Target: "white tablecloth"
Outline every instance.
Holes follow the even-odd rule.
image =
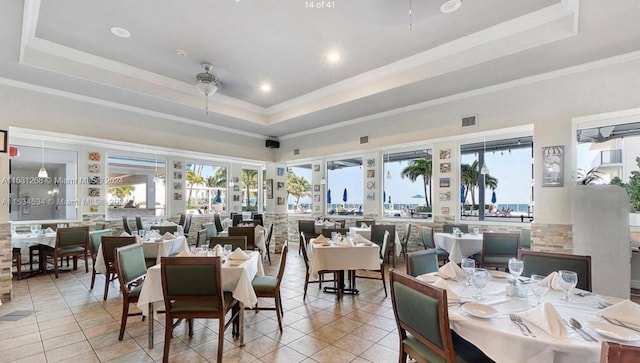
[[[449,252],[449,260],[459,264],[462,260],[462,259],[481,252],[482,248],[483,235],[481,234],[475,235],[466,233],[461,237],[457,237],[453,234],[447,233],[434,233],[434,241],[436,246]]]
[[[542,362],[571,363],[599,362],[602,340],[608,340],[589,327],[588,321],[603,321],[594,315],[599,311],[598,299],[596,295],[583,297],[573,296],[573,302],[565,302],[561,300],[562,292],[551,290],[543,300],[552,304],[564,319],[574,318],[581,322],[588,333],[598,340],[598,342],[587,342],[571,328],[567,326],[568,336],[564,338],[555,338],[533,324],[525,321],[528,326],[535,334],[536,338],[523,336],[517,326],[509,320],[508,312],[521,313],[532,308],[536,300],[530,292],[528,299],[508,297],[505,293],[506,279],[492,278],[483,290],[487,298],[480,303],[491,305],[498,311],[498,315],[490,319],[475,318],[463,311],[461,306],[454,304],[449,307],[450,326],[457,333],[475,345],[496,362],[513,362],[538,363]],[[473,301],[471,297],[477,290],[473,287],[466,287],[461,283],[447,280],[448,286],[465,301]],[[624,343],[640,346],[640,341]]]
[[[325,246],[313,243],[314,239],[311,239],[309,243],[310,259],[310,275],[317,279],[317,272],[321,270],[355,270],[359,269],[368,270],[376,270],[380,268],[379,246],[375,244],[368,246],[363,244],[359,244],[354,247],[336,246]]]
[[[322,229],[327,228],[337,228],[334,222],[326,222],[320,223],[316,222],[314,225],[315,229],[315,233],[319,235],[322,233]]]
[[[349,227],[349,231],[360,235],[365,238],[365,239],[370,240],[371,236],[371,228],[351,227]],[[400,256],[402,252],[402,248],[401,241],[397,232],[395,233],[394,242],[394,252],[396,256]]]
[[[156,258],[156,263],[160,263],[160,259],[180,252],[188,248],[187,240],[184,236],[180,236],[175,239],[168,240],[164,240],[157,242],[146,241],[142,243],[145,258]],[[95,270],[103,274],[106,272],[106,268],[102,252],[101,243],[97,253]]]
[[[20,234],[22,233],[16,233],[10,237],[11,241],[12,248],[21,248],[21,249],[40,244],[51,247],[55,247],[56,233],[55,232],[51,233],[47,233],[43,236],[37,235],[33,235],[30,233]]]
[[[241,302],[246,306],[251,307],[257,303],[257,297],[251,283],[254,277],[264,275],[264,271],[260,254],[256,252],[246,251],[251,254],[251,258],[240,265],[229,265],[227,262],[222,265],[221,278],[223,291],[230,291],[235,299]],[[142,311],[145,316],[149,314],[148,307],[148,303],[153,303],[156,310],[160,310],[164,309],[164,301],[160,268],[159,264],[149,268],[140,294],[137,306]]]
[[[266,249],[266,230],[261,233],[255,233],[255,239],[254,243],[257,248],[262,252],[260,253],[264,253]],[[218,236],[223,237],[227,237],[228,235],[228,230],[224,230],[218,234]],[[214,246],[209,246],[212,247]]]

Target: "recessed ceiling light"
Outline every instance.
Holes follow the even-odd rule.
[[[264,83],[260,85],[260,89],[264,92],[270,92],[272,88],[270,84],[268,83]]]
[[[129,38],[131,35],[129,31],[123,28],[119,27],[113,27],[109,30],[111,31],[113,35],[123,38]]]
[[[335,52],[330,52],[327,56],[327,60],[330,62],[335,63],[339,61],[341,57],[339,53]]]
[[[448,0],[442,5],[440,9],[442,13],[449,13],[453,12],[457,10],[461,7],[462,3],[461,0]]]
[[[188,56],[190,54],[188,50],[187,49],[179,48],[175,50],[176,54],[182,56]]]

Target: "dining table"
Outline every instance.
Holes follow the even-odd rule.
[[[256,231],[254,238],[254,243],[256,247],[260,250],[260,252],[264,254],[266,250],[266,230],[262,229],[261,233]],[[223,230],[222,232],[218,233],[218,236],[223,237],[228,237],[228,230]]]
[[[143,252],[146,259],[156,259],[156,264],[159,264],[162,257],[166,257],[176,255],[181,252],[189,249],[186,237],[182,236],[171,239],[147,240],[137,242],[142,244],[143,248]],[[102,244],[100,244],[97,253],[95,268],[97,272],[104,274],[106,273],[106,267],[102,250]]]
[[[318,235],[322,234],[322,230],[326,228],[331,229],[336,228],[336,224],[335,222],[325,221],[318,221],[316,220],[314,224],[314,229],[316,234]]]
[[[360,235],[367,240],[371,240],[371,227],[349,227],[349,232]],[[395,232],[394,237],[394,253],[396,257],[400,256],[402,252],[402,247],[401,240],[397,232]]]
[[[231,292],[234,299],[238,300],[240,307],[240,327],[239,332],[240,346],[244,346],[244,306],[254,307],[257,303],[258,299],[252,285],[252,281],[255,276],[264,276],[264,269],[260,255],[257,251],[244,251],[251,257],[243,262],[231,261],[227,258],[223,258],[224,262],[221,266],[221,282],[223,291]],[[148,339],[149,349],[153,348],[154,332],[154,318],[150,316],[155,311],[161,311],[165,308],[161,274],[161,265],[157,264],[148,269],[138,300],[137,306],[142,312],[143,316],[149,316],[148,323]],[[186,256],[180,258],[189,258],[190,253],[186,251],[180,255]]]
[[[476,234],[472,233],[464,233],[461,235],[457,235],[450,233],[434,233],[434,242],[437,247],[449,252],[449,260],[459,264],[462,260],[462,259],[482,252],[483,235],[480,233]]]
[[[54,248],[56,241],[56,231],[43,231],[42,232],[26,233],[13,233],[10,237],[12,248],[20,248],[22,254],[23,249],[27,249],[32,246],[38,246],[39,256],[43,256],[42,251],[44,247]],[[25,277],[30,277],[37,274],[44,273],[46,268],[46,260],[43,258],[39,258],[38,270],[28,271],[24,271],[23,273]]]
[[[564,292],[552,289],[542,298],[542,304],[547,303],[554,307],[563,321],[568,334],[564,337],[553,336],[525,317],[536,309],[537,299],[525,283],[518,285],[529,291],[519,297],[508,296],[506,292],[509,285],[505,272],[491,271],[487,285],[482,289],[485,300],[476,301],[473,297],[478,290],[472,286],[465,286],[464,282],[449,278],[445,280],[447,289],[459,296],[459,301],[449,303],[448,310],[451,329],[484,352],[488,357],[497,362],[511,362],[538,363],[542,362],[573,363],[600,362],[601,341],[606,340],[640,346],[640,332],[628,331],[634,338],[621,341],[599,333],[605,321],[597,315],[607,305],[613,304],[622,300],[576,289],[571,295],[571,301],[563,301]],[[534,336],[525,335],[517,324],[511,321],[510,313],[520,317]],[[596,340],[588,341],[584,334],[570,327],[568,323],[572,318],[581,323],[584,331]],[[427,274],[430,278],[428,282],[432,282],[433,275]],[[424,275],[417,278],[423,279]]]

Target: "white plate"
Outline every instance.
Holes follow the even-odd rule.
[[[461,306],[462,310],[473,316],[480,318],[492,318],[498,313],[496,309],[488,305],[481,304],[475,303],[468,303]]]
[[[428,283],[434,283],[440,280],[442,280],[443,279],[437,276],[426,274],[421,275],[417,276],[417,279]]]
[[[497,278],[506,278],[511,276],[511,274],[507,273],[508,272],[494,270],[490,270],[489,273],[492,277]]]
[[[597,332],[602,335],[606,337],[622,341],[636,341],[640,340],[640,333],[634,331],[626,328],[614,325],[601,321],[588,321],[589,325]]]

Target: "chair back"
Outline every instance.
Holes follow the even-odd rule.
[[[325,237],[331,237],[332,232],[340,233],[343,237],[346,237],[346,235],[349,231],[349,229],[347,228],[323,228],[321,234]]]
[[[140,216],[135,216],[136,225],[137,231],[144,230],[144,224],[143,226],[142,220]]]
[[[214,223],[217,233],[219,233],[223,231],[224,229],[222,225],[220,214],[216,213],[214,215]]]
[[[117,248],[129,245],[136,244],[136,238],[132,236],[131,237],[123,236],[103,236],[101,241],[102,247],[102,253],[105,264],[109,270],[113,270],[114,266],[115,258],[115,251]]]
[[[357,220],[356,222],[356,226],[361,228],[362,224],[366,224],[369,228],[370,227],[376,224],[375,220]]]
[[[531,247],[531,230],[529,229],[524,229],[524,227],[521,231],[521,248],[524,249],[530,249]]]
[[[89,229],[88,225],[83,227],[76,227],[58,228],[56,231],[56,249],[63,249],[76,247],[89,248]]]
[[[417,339],[427,350],[426,354],[433,355],[429,360],[430,361],[434,358],[448,362],[456,362],[455,352],[449,325],[446,290],[441,289],[420,281],[397,270],[391,270],[390,275],[391,296],[394,314],[401,342],[407,336],[407,332]]]
[[[212,237],[217,235],[217,233],[213,222],[209,222],[211,223],[206,223],[202,224],[202,228],[206,230],[207,236],[207,238]]]
[[[210,247],[212,247],[219,243],[222,247],[226,244],[232,244],[232,251],[239,247],[243,250],[247,250],[247,236],[229,236],[227,237],[209,237],[209,241]]]
[[[429,227],[421,227],[422,239],[423,245],[425,249],[434,249],[436,248],[433,235],[433,228]]]
[[[178,224],[183,227],[184,227],[184,226],[186,219],[186,214],[181,212],[180,217]]]
[[[264,221],[263,214],[259,213],[255,214],[253,214],[253,220],[254,226],[260,225],[264,227]]]
[[[178,225],[156,225],[154,226],[150,226],[151,231],[152,230],[157,230],[162,237],[167,232],[172,234],[178,231]]]
[[[485,232],[483,235],[483,240],[481,258],[481,265],[484,267],[502,267],[506,268],[508,265],[508,260],[511,258],[516,258],[520,247],[520,233],[495,233]]]
[[[410,223],[406,223],[404,226],[403,243],[406,247],[408,244],[411,232],[411,225]]]
[[[186,217],[185,224],[183,228],[183,233],[186,235],[188,235],[192,222],[192,214],[188,214]]]
[[[228,228],[228,237],[237,236],[246,236],[246,249],[255,250],[255,227],[232,227],[234,226]]]
[[[600,363],[635,363],[640,361],[640,347],[636,346],[626,345],[618,343],[604,340],[602,343]]]
[[[406,265],[406,272],[407,274],[415,277],[424,274],[432,272],[437,272],[439,267],[437,253],[435,249],[431,249],[427,250],[423,250],[411,252],[407,254]]]
[[[267,253],[270,249],[270,244],[273,232],[274,224],[272,223],[269,228],[269,229],[265,242]]]
[[[298,220],[298,233],[304,233],[305,237],[308,238],[313,238],[318,235],[317,234],[315,228],[315,221],[313,220]]]
[[[388,232],[390,236],[390,238],[394,238],[395,234],[395,225],[388,225],[376,224],[371,227],[371,241],[381,246],[382,246],[385,231]]]
[[[242,214],[238,214],[238,213],[232,215],[232,226],[238,226],[241,222],[242,224],[243,219]]]
[[[208,238],[208,233],[206,229],[202,229],[197,232],[196,245],[196,247],[198,247],[202,245],[207,244]]]
[[[124,246],[115,249],[115,257],[114,262],[120,285],[121,290],[123,294],[129,292],[128,285],[141,279],[146,275],[147,271],[142,244],[132,244]]]
[[[197,311],[205,307],[207,312],[224,312],[223,294],[221,280],[221,257],[161,257],[161,274],[165,307],[170,313],[178,310],[183,313],[190,311]]]
[[[307,245],[306,238],[305,234],[301,232],[300,237],[302,254],[305,265],[307,276],[309,273],[309,259],[307,251]]]
[[[345,228],[346,224],[346,220],[333,220],[330,222],[333,222],[335,224],[335,228]]]
[[[383,236],[383,240],[379,251],[380,253],[381,263],[384,264],[385,258],[387,255],[389,251],[388,250],[390,245],[388,240],[392,237],[391,236],[388,232],[389,231],[385,231]]]
[[[559,270],[566,270],[575,271],[578,276],[578,282],[576,287],[588,291],[592,291],[591,260],[591,256],[584,256],[543,252],[535,252],[528,250],[520,249],[517,256],[524,262],[523,276],[530,276],[531,274],[546,275]]]
[[[97,256],[97,253],[101,243],[103,235],[104,236],[112,236],[112,230],[110,229],[103,229],[101,230],[93,231],[89,233],[90,235],[90,247],[91,253],[94,258]]]
[[[458,228],[461,232],[466,233],[468,233],[468,225],[456,224],[444,224],[443,227],[443,232],[446,233],[453,233],[454,228]]]
[[[289,242],[285,241],[282,250],[280,264],[278,268],[277,281],[275,291],[279,291],[279,287],[283,277],[286,265],[286,261],[288,253],[288,243]]]
[[[131,235],[131,230],[129,226],[127,216],[122,216],[123,227],[125,232]]]

